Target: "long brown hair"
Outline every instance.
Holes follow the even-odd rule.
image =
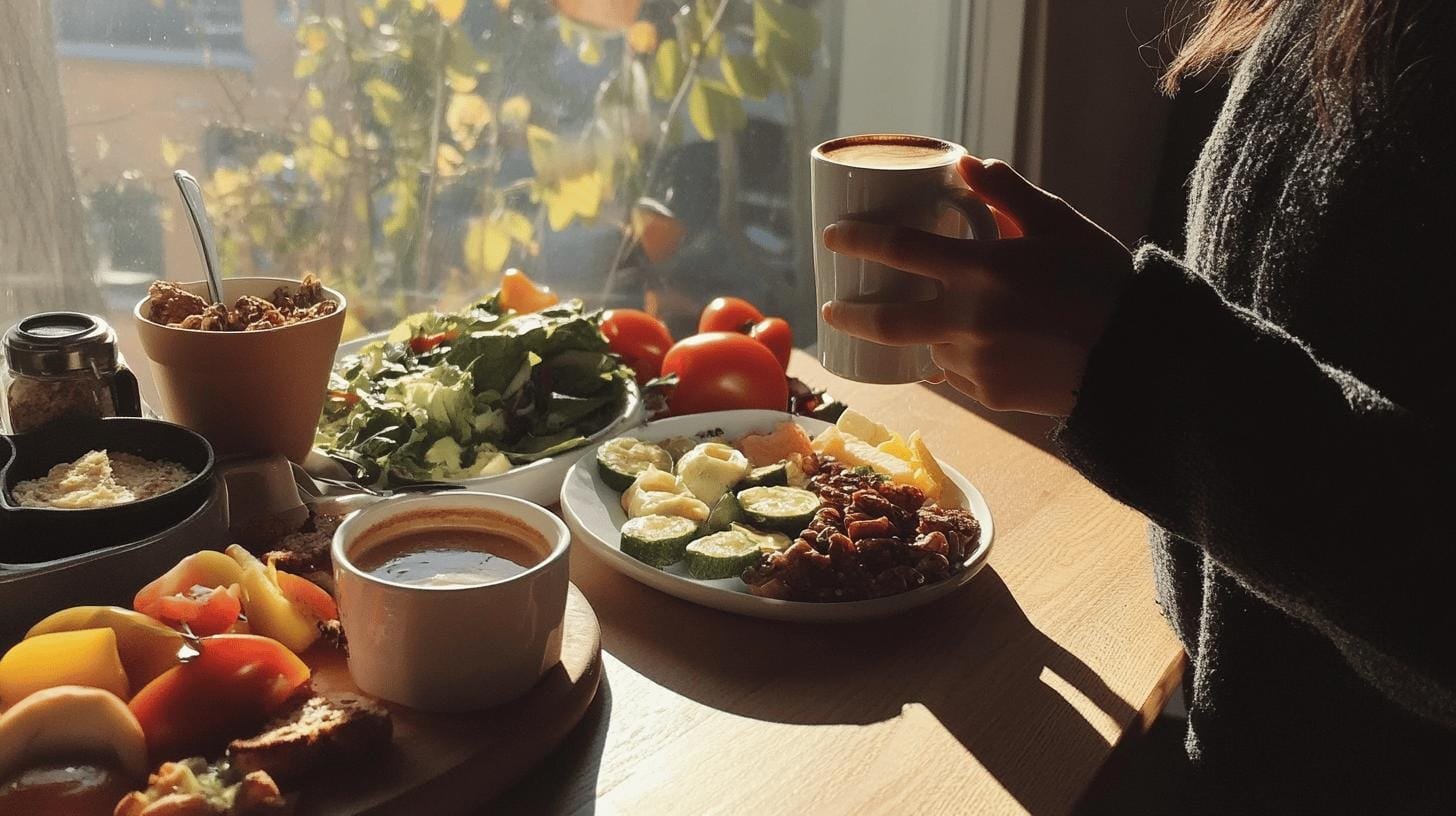
[[[1340,103],[1348,102],[1356,87],[1369,80],[1378,84],[1391,75],[1388,71],[1400,31],[1398,7],[1413,5],[1403,0],[1324,0],[1312,33],[1315,46],[1310,72],[1318,106],[1322,115]],[[1252,44],[1282,0],[1202,0],[1202,18],[1167,67],[1160,84],[1167,94],[1176,91],[1182,79],[1220,68]]]

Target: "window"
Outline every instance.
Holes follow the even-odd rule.
[[[679,335],[691,332],[701,305],[720,293],[745,297],[792,319],[800,346],[813,343],[814,319],[807,153],[815,143],[845,130],[892,126],[960,138],[970,10],[986,0],[922,0],[914,16],[879,0],[57,0],[50,4],[55,47],[0,33],[6,52],[21,46],[36,66],[54,60],[56,99],[35,87],[36,105],[53,106],[68,150],[35,159],[74,188],[85,222],[77,237],[58,224],[54,241],[84,241],[83,264],[32,264],[25,275],[0,266],[0,289],[46,286],[46,276],[68,279],[34,298],[12,298],[9,305],[84,308],[99,301],[120,328],[152,277],[197,280],[199,261],[169,171],[183,167],[202,179],[226,274],[299,276],[312,271],[350,296],[349,335],[383,330],[413,310],[459,307],[493,288],[505,268],[516,266],[562,292],[597,305],[645,307],[660,314]],[[20,218],[17,201],[0,201],[0,221]]]

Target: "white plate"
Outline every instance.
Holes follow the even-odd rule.
[[[591,435],[583,445],[561,454],[514,467],[509,471],[491,476],[453,480],[445,480],[465,485],[467,489],[513,496],[547,507],[558,500],[566,474],[573,464],[598,443],[622,434],[645,421],[645,413],[640,394],[635,382],[629,381],[626,401],[620,414],[603,429]],[[351,478],[336,464],[315,448],[305,463],[305,469],[315,475],[337,478]],[[336,362],[355,352],[367,343],[384,338],[389,332],[382,332],[342,344],[336,354]]]
[[[575,537],[615,569],[647,585],[682,599],[727,612],[768,619],[810,622],[848,622],[888,616],[935,601],[969,582],[987,561],[993,535],[992,517],[983,496],[965,477],[942,463],[950,482],[941,500],[952,506],[969,508],[981,525],[980,540],[960,571],[949,579],[900,594],[862,601],[820,603],[779,600],[752,595],[741,579],[698,580],[687,576],[683,562],[659,570],[619,551],[620,531],[626,517],[620,505],[620,494],[600,480],[594,456],[583,456],[570,470],[561,491],[561,510]],[[786,419],[793,419],[813,437],[829,425],[823,421],[766,410],[738,410],[686,416],[652,422],[630,433],[636,439],[655,441],[719,429],[731,440],[753,432],[768,432]]]

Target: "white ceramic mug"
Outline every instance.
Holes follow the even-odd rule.
[[[816,235],[814,256],[818,302],[837,300],[872,303],[929,301],[940,293],[936,282],[879,264],[833,253],[825,248],[819,236],[828,225],[847,219],[910,227],[952,237],[985,239],[998,237],[994,217],[982,201],[966,186],[955,165],[968,152],[959,145],[935,138],[902,134],[870,134],[829,139],[812,150],[812,209]],[[818,323],[819,360],[829,372],[860,382],[890,384],[915,382],[940,375],[927,346],[888,346],[853,337],[828,326],[821,316]]]
[[[340,616],[348,641],[348,665],[355,683],[366,693],[414,708],[430,711],[466,711],[500,704],[524,695],[559,658],[569,577],[569,531],[558,517],[537,505],[512,497],[463,490],[397,496],[369,506],[348,517],[336,530],[332,550]],[[351,559],[396,532],[427,530],[431,525],[474,526],[470,518],[511,518],[539,536],[543,559],[516,576],[490,583],[461,586],[421,586],[393,582],[360,570]]]

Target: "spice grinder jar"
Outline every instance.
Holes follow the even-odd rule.
[[[5,370],[0,375],[4,427],[11,433],[25,433],[60,418],[140,417],[143,411],[137,382],[118,349],[114,330],[100,317],[77,312],[46,312],[24,318],[8,330],[4,337]]]

